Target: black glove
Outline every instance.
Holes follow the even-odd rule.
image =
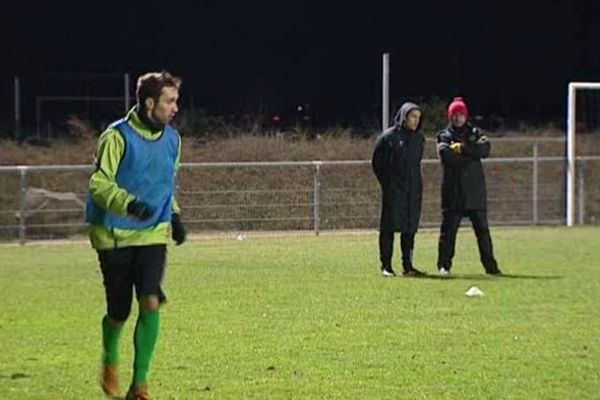
[[[142,201],[136,200],[132,200],[127,206],[127,211],[128,215],[132,216],[137,219],[141,221],[149,219],[154,213],[154,208],[148,204]]]
[[[179,215],[174,213],[172,216],[171,224],[172,234],[172,239],[175,241],[176,245],[180,245],[185,242],[186,238],[186,232]]]

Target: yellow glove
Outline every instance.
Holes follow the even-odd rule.
[[[456,154],[461,154],[462,150],[462,143],[458,142],[457,142],[450,144],[450,149]]]

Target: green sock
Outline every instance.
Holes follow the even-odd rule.
[[[105,315],[102,320],[103,348],[104,353],[103,356],[103,363],[109,365],[115,365],[118,363],[119,353],[119,341],[121,333],[123,329],[123,325],[116,328],[111,325],[107,315]]]
[[[135,329],[134,338],[135,357],[134,364],[133,385],[139,385],[146,384],[148,371],[158,337],[160,322],[160,315],[158,310],[141,310],[139,314]]]

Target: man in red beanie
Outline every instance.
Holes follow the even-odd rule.
[[[448,115],[449,125],[437,135],[437,151],[443,167],[442,196],[442,221],[438,246],[438,258],[437,265],[439,273],[443,278],[450,275],[455,248],[456,234],[463,216],[468,216],[472,223],[476,235],[481,261],[487,274],[494,275],[502,275],[493,254],[493,247],[488,225],[487,212],[487,198],[485,178],[481,160],[489,156],[490,150],[490,144],[486,136],[478,129],[468,124],[468,108],[462,97],[455,97],[448,107]]]

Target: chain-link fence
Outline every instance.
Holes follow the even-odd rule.
[[[181,166],[178,183],[178,196],[184,222],[192,233],[291,230],[309,230],[317,233],[322,230],[377,228],[380,210],[380,191],[367,160],[349,161],[211,163],[186,163]],[[68,238],[85,234],[83,215],[90,166],[42,166],[0,167],[0,241]],[[565,157],[532,157],[495,158],[484,160],[488,190],[489,217],[492,225],[565,224]],[[600,156],[578,157],[577,213],[576,221],[581,224],[593,224],[600,219],[600,190],[597,177],[600,173]],[[424,196],[421,223],[422,227],[434,227],[440,223],[440,196],[441,168],[437,159],[423,160]]]

